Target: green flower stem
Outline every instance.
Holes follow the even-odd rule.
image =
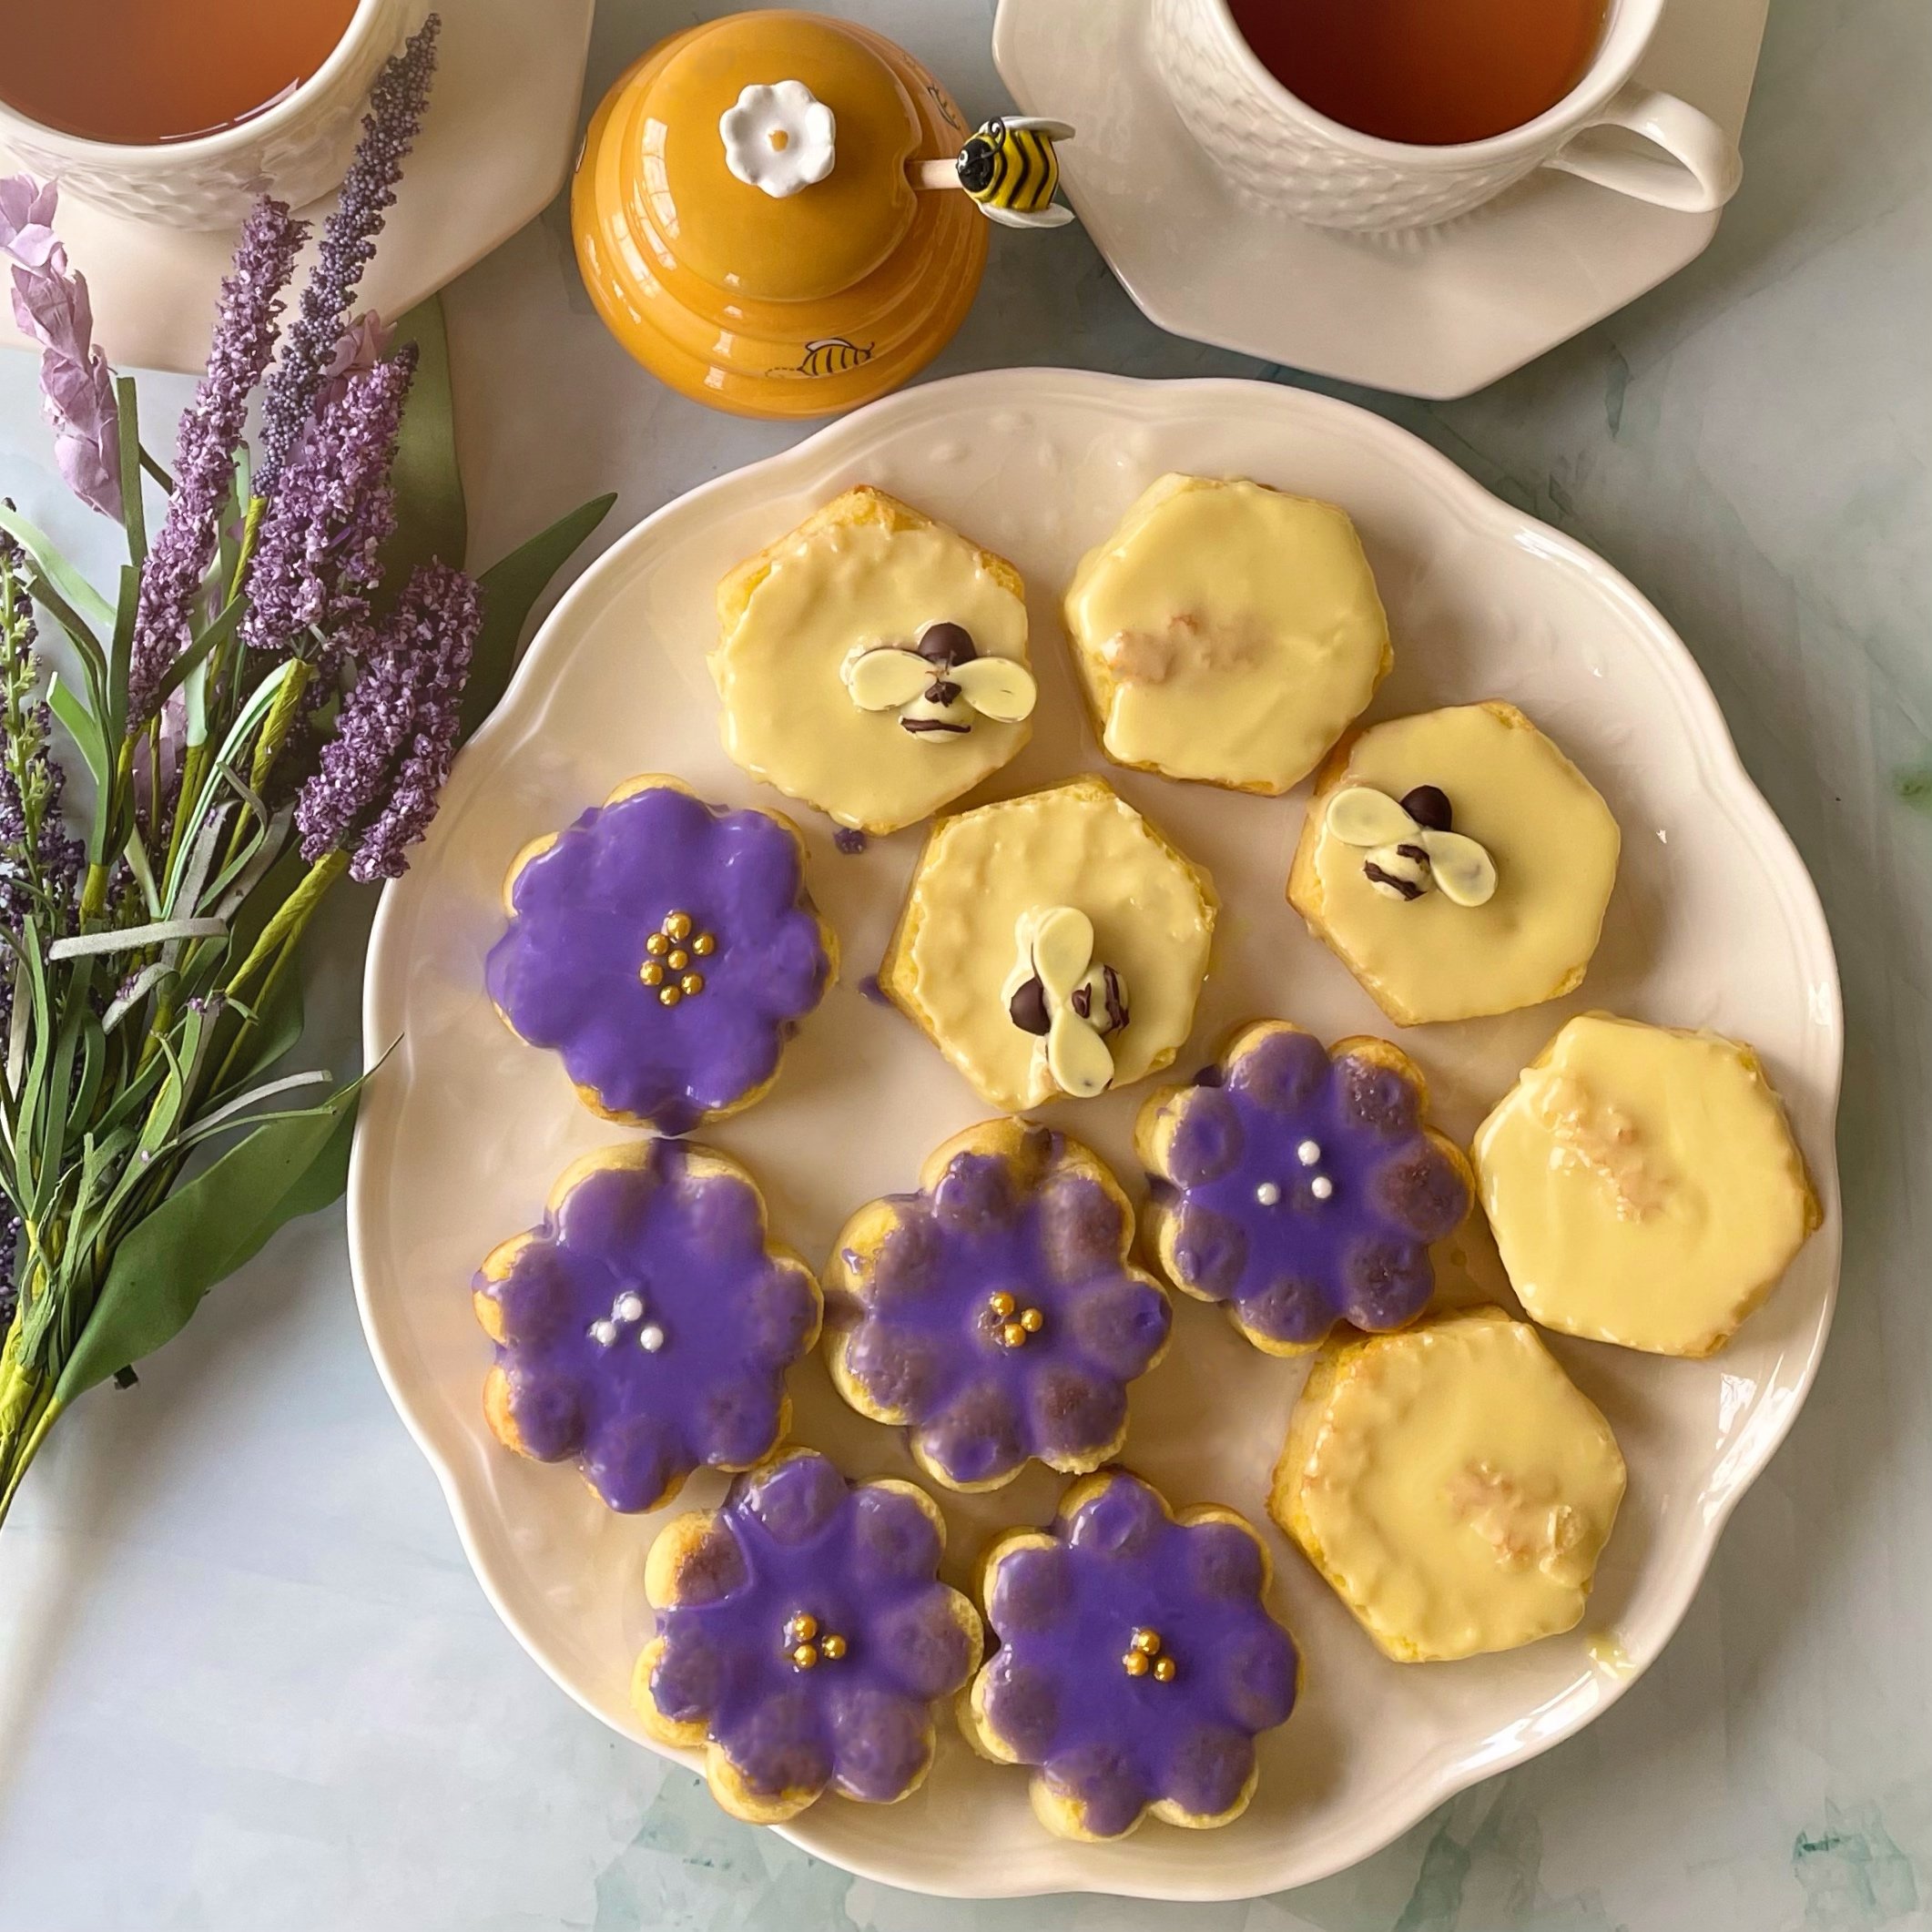
[[[313,863],[295,890],[265,926],[253,949],[222,990],[232,1000],[259,970],[271,962],[286,942],[296,941],[320,900],[346,869],[349,860],[347,852],[336,849]]]
[[[29,1412],[26,1431],[21,1438],[0,1442],[0,1525],[4,1523],[24,1476],[65,1406],[54,1398],[51,1388],[43,1385]]]
[[[259,793],[299,715],[301,699],[315,669],[307,660],[298,657],[291,661],[290,672],[279,689],[256,743],[249,781],[252,789]]]

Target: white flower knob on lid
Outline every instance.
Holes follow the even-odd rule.
[[[801,81],[788,78],[773,84],[750,84],[742,89],[736,103],[720,117],[719,127],[730,174],[774,198],[787,198],[829,176],[836,159],[834,115]]]

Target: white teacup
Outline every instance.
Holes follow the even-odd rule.
[[[0,142],[29,172],[58,181],[64,192],[119,215],[177,228],[218,229],[239,223],[259,194],[269,193],[298,208],[327,193],[341,181],[355,145],[368,93],[380,70],[427,10],[427,0],[361,0],[342,36],[320,68],[283,99],[232,127],[198,137],[155,144],[115,144],[82,138],[34,122],[0,101]],[[296,0],[259,0],[262,5],[289,5]]]
[[[1632,78],[1658,25],[1665,0],[1613,0],[1595,58],[1579,84],[1551,108],[1515,129],[1479,141],[1439,146],[1403,144],[1363,134],[1315,111],[1277,81],[1241,37],[1226,0],[1154,0],[1153,30],[1157,65],[1184,122],[1246,200],[1312,224],[1357,230],[1395,229],[1438,223],[1470,210],[1539,168],[1554,167],[1655,205],[1685,211],[1715,210],[1736,191],[1742,168],[1735,145],[1708,117],[1676,97],[1645,87]],[[1627,129],[1663,151],[1655,156],[1578,138],[1592,128]]]

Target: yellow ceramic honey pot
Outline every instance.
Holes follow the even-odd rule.
[[[1015,226],[1052,226],[1071,218],[1051,198],[1058,177],[1052,144],[1073,131],[1051,121],[994,121],[971,133],[948,91],[901,47],[860,25],[791,11],[755,11],[703,24],[658,44],[619,78],[594,115],[574,181],[572,216],[580,271],[601,316],[627,350],[669,386],[717,408],[763,417],[814,417],[847,410],[899,386],[937,354],[959,327],[980,285],[988,242],[981,213]]]

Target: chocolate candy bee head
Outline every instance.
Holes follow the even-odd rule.
[[[977,714],[1002,723],[1017,723],[1032,714],[1037,692],[1026,666],[1008,658],[981,656],[967,628],[956,623],[940,622],[926,625],[911,647],[890,644],[860,649],[847,664],[842,676],[854,703],[864,711],[898,711],[900,728],[928,742],[969,735]]]

